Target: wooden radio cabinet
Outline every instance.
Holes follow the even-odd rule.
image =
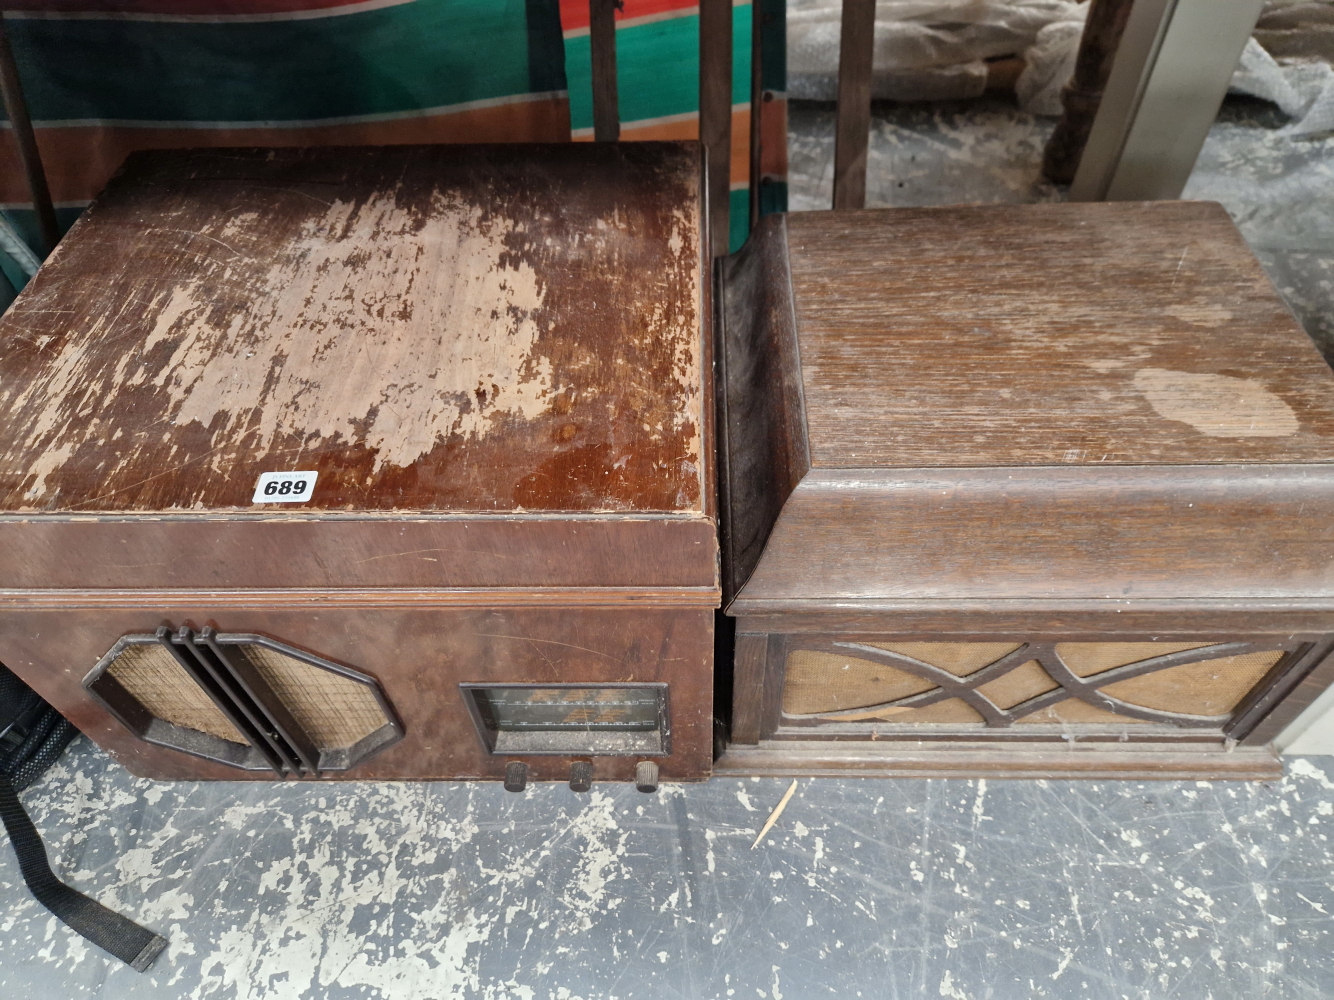
[[[723,264],[720,297],[724,600],[737,628],[730,744],[714,773],[1265,777],[1280,773],[1268,742],[1334,675],[1334,376],[1277,294],[1221,207],[1205,203],[1150,203],[804,213],[766,218],[745,248]]]
[[[713,623],[719,596],[711,345],[701,200],[701,153],[694,143],[178,151],[135,154],[64,240],[0,323],[0,659],[135,774],[159,778],[313,777],[534,780],[636,780],[641,786],[706,777],[711,766]]]

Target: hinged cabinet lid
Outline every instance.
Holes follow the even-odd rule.
[[[277,538],[255,524],[325,522],[330,553],[350,545],[348,519],[370,526],[355,556],[318,563],[313,576],[378,586],[406,548],[393,520],[512,517],[510,540],[485,542],[481,551],[524,550],[523,527],[550,518],[679,523],[686,532],[712,528],[711,355],[705,331],[699,147],[694,142],[158,151],[133,154],[0,322],[0,515],[8,538],[84,519],[128,525],[152,518],[245,522],[244,544],[259,562]],[[434,579],[486,578],[520,586],[601,576],[607,584],[654,574],[622,570],[643,542],[593,529],[606,553],[602,571],[563,572],[557,551],[577,542],[577,523],[563,541],[547,532],[539,550],[471,574],[456,567]],[[411,543],[457,563],[468,549],[451,549],[461,530],[441,528]],[[158,585],[173,574],[145,569],[121,574],[122,584]],[[713,587],[712,553],[694,570],[665,572]],[[6,544],[9,552],[102,543],[55,540]],[[426,564],[396,578],[414,586],[432,575]],[[294,575],[271,568],[248,579],[271,582]],[[31,574],[66,575],[49,557]],[[92,578],[107,574],[102,561],[83,567]]]
[[[726,592],[738,613],[839,601],[1004,601],[1334,598],[1334,377],[1219,206],[1202,203],[1006,206],[796,214],[768,221],[725,267]]]

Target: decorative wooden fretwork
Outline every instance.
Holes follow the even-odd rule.
[[[960,724],[996,728],[1039,723],[1142,725],[1164,724],[1176,727],[1211,728],[1226,724],[1243,700],[1284,660],[1302,654],[1306,643],[1277,640],[1214,642],[892,642],[804,640],[787,651],[782,706],[782,724],[802,726],[837,724]]]

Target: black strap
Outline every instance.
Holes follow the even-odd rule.
[[[37,830],[20,802],[9,775],[0,773],[0,817],[13,845],[25,881],[36,899],[72,929],[90,941],[140,972],[146,971],[167,944],[166,939],[103,906],[59,881],[54,874]]]

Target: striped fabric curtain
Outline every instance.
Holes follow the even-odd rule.
[[[5,20],[61,224],[68,226],[132,150],[203,146],[568,141],[570,128],[558,0],[5,0]],[[12,135],[0,144],[0,202],[9,221],[37,247],[35,219]],[[20,288],[27,277],[10,255],[0,255],[6,277]]]
[[[556,141],[591,138],[592,122],[587,0],[6,0],[4,18],[62,228],[70,225],[129,153],[136,149],[211,146]],[[686,0],[627,0],[617,28],[623,139],[696,138],[698,97],[698,13]],[[772,211],[786,206],[786,117],[784,53],[784,0],[763,0],[765,115],[764,209]],[[0,270],[15,289],[23,286],[36,261],[19,248],[5,252],[6,229],[38,247],[35,218],[12,134],[0,141],[0,208],[10,226],[0,226]],[[746,237],[751,3],[734,5],[733,247]],[[0,281],[0,307],[9,297]]]

